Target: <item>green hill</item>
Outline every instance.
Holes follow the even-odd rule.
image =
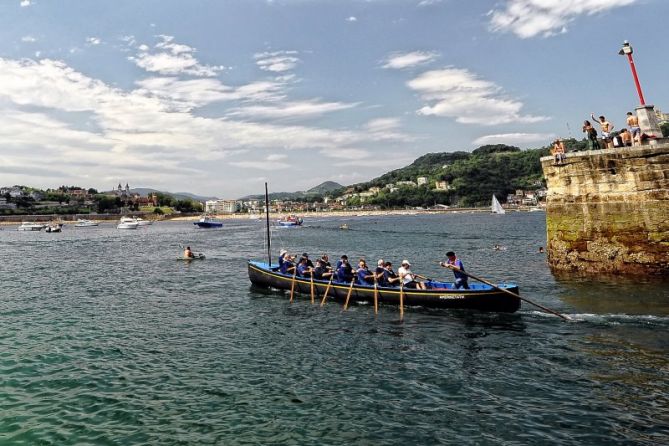
[[[548,148],[533,149],[521,151],[518,147],[502,145],[490,145],[480,147],[472,152],[429,153],[417,159],[410,165],[387,173],[368,182],[353,185],[346,189],[337,191],[336,196],[343,195],[346,191],[363,192],[372,187],[383,188],[376,196],[364,198],[364,204],[377,205],[384,207],[411,206],[431,206],[437,204],[468,206],[488,205],[493,193],[503,202],[508,194],[518,189],[537,189],[543,185],[543,175],[539,159],[548,154]],[[427,184],[419,186],[397,185],[400,181],[411,181],[416,182],[418,177],[427,177]],[[447,181],[449,190],[435,190],[436,181]],[[354,197],[346,201],[350,205],[363,204],[361,199]],[[395,185],[396,190],[392,191],[385,187],[391,184]]]

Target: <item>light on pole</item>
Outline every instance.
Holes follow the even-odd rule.
[[[630,66],[635,84],[639,97],[640,101],[640,105],[645,106],[645,102],[642,90],[639,82],[638,77],[633,58],[633,49],[629,42],[625,40],[622,47],[619,52],[619,55],[627,55]]]

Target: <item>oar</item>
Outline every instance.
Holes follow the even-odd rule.
[[[330,277],[330,279],[325,291],[325,293],[322,299],[320,306],[322,307],[326,302],[327,297],[334,277],[334,275],[333,273]]]
[[[402,279],[400,282],[400,290],[399,303],[400,317],[401,321],[403,319],[404,309],[404,304],[403,306],[404,300],[403,281]]]
[[[350,297],[352,293],[354,282],[355,284],[355,276],[354,276],[349,287],[348,293],[345,301],[344,310],[348,310],[347,309],[349,302]]]
[[[290,303],[292,303],[294,295],[294,291],[296,282],[297,266],[294,267],[294,272],[291,285],[290,299]]]
[[[374,275],[374,308],[375,314],[378,314],[378,284],[376,275]]]
[[[311,303],[314,304],[314,298],[315,300],[314,291],[314,283],[313,270],[312,270],[310,278],[310,285],[311,299]]]
[[[565,320],[571,320],[570,318],[555,311],[545,307],[530,300],[508,290],[500,287],[488,281],[478,277],[459,268],[453,265],[445,264],[445,266],[455,271],[458,271],[478,281],[488,285],[495,289],[503,292],[518,298],[523,301],[535,306],[547,312],[555,315]]]

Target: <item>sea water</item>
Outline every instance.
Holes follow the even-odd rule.
[[[340,304],[313,305],[304,296],[289,304],[288,293],[251,288],[246,269],[247,259],[266,259],[263,222],[227,220],[221,230],[202,230],[187,222],[163,222],[131,231],[118,230],[111,223],[88,229],[66,225],[62,233],[18,232],[7,226],[0,232],[4,258],[0,265],[0,443],[4,445],[194,445],[199,444],[318,445],[455,444],[488,445],[666,445],[669,439],[669,296],[667,283],[638,280],[553,278],[538,247],[545,245],[544,213],[510,213],[502,216],[483,214],[333,218],[306,217],[303,228],[273,228],[272,252],[285,248],[296,254],[309,253],[312,258],[328,252],[333,263],[343,253],[354,261],[364,255],[372,266],[381,257],[398,265],[407,258],[416,272],[434,278],[450,278],[452,273],[438,266],[446,251],[455,250],[469,271],[488,280],[517,282],[524,297],[572,317],[569,323],[525,303],[516,314],[487,314],[465,311],[407,308],[402,322],[395,306],[382,306],[376,317],[371,305],[355,305],[345,312]],[[208,257],[204,262],[176,262],[185,244]]]

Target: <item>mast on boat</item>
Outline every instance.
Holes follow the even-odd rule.
[[[270,269],[272,264],[271,259],[271,249],[270,226],[269,207],[268,186],[267,182],[265,182],[265,203],[266,225],[267,248],[268,262],[268,266]]]

